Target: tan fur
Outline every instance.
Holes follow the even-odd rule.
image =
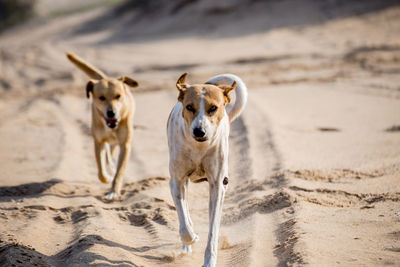
[[[69,52],[66,53],[68,59],[79,68],[87,74],[90,78],[94,79],[99,80],[106,77],[106,75],[99,70],[92,66],[88,63],[74,54]]]
[[[67,58],[92,79],[88,83],[86,89],[88,99],[92,94],[92,133],[94,140],[96,161],[98,168],[98,177],[101,182],[108,183],[112,178],[113,182],[111,191],[106,196],[107,199],[116,199],[120,194],[123,177],[130,154],[133,129],[134,99],[126,85],[134,88],[139,84],[132,78],[125,76],[117,79],[113,78],[109,78],[103,73],[73,54],[67,52]],[[113,155],[117,146],[120,148],[120,153],[118,158],[116,170],[111,170],[111,175],[107,169],[113,169]],[[115,118],[109,118],[107,114],[111,109],[115,114]]]
[[[224,91],[220,88],[216,86],[212,85],[192,85],[184,91],[182,98],[182,103],[184,107],[183,116],[187,124],[187,125],[191,125],[192,121],[197,115],[199,111],[202,92],[204,89],[204,107],[206,112],[209,119],[212,124],[218,125],[224,114],[224,110],[227,103],[228,103],[229,99],[224,96]],[[193,106],[195,112],[189,112],[186,108],[189,105]],[[213,107],[218,108],[212,112],[211,109]]]

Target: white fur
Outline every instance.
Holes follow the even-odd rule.
[[[201,98],[199,113],[191,125],[187,125],[182,116],[183,106],[179,101],[174,107],[169,118],[167,130],[170,159],[169,168],[171,177],[170,184],[171,193],[177,210],[179,221],[179,231],[183,245],[184,251],[191,252],[191,245],[196,242],[198,238],[193,229],[193,224],[190,217],[187,201],[187,189],[189,180],[196,181],[197,179],[207,177],[209,184],[210,195],[209,216],[210,222],[208,240],[204,258],[204,267],[215,266],[217,258],[219,230],[221,217],[223,200],[227,185],[223,185],[224,178],[228,176],[228,160],[229,146],[228,141],[231,121],[241,114],[247,100],[247,88],[240,78],[231,74],[226,74],[213,77],[207,83],[232,85],[233,81],[237,81],[237,86],[235,90],[236,96],[236,101],[229,113],[225,111],[223,117],[218,125],[212,125],[207,117],[204,107],[203,98]],[[211,133],[206,142],[199,142],[195,141],[191,134],[194,128],[200,126],[206,129],[207,134]]]

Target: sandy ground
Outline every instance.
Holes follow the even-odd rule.
[[[50,18],[41,18],[2,34],[0,38],[0,165],[0,266],[201,266],[208,232],[208,187],[206,183],[189,185],[190,208],[196,231],[201,236],[191,255],[181,254],[176,212],[169,192],[168,153],[166,138],[166,119],[177,98],[176,79],[185,71],[189,71],[189,82],[203,82],[215,74],[230,72],[239,75],[249,86],[249,101],[244,113],[232,125],[230,141],[230,184],[225,201],[217,266],[333,266],[400,265],[400,7],[389,1],[320,1],[223,1],[218,5],[209,0],[185,5],[168,5],[152,10],[110,13],[110,7],[78,11]],[[101,198],[110,188],[97,180],[93,143],[90,133],[90,101],[85,98],[84,87],[88,79],[67,61],[64,51],[74,51],[112,76],[130,75],[139,81],[140,87],[132,90],[137,104],[133,153],[126,173],[123,197],[120,202],[104,203]]]

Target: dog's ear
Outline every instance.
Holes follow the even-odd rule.
[[[94,83],[94,81],[90,80],[87,84],[86,88],[86,92],[87,98],[90,98],[90,92],[93,93]]]
[[[127,85],[133,88],[138,86],[139,85],[137,81],[127,76],[123,76],[120,78],[118,79],[120,80]]]
[[[189,86],[186,82],[186,78],[188,74],[186,71],[185,73],[181,75],[179,79],[177,81],[176,86],[179,91],[179,93],[178,100],[182,102],[184,97],[184,94],[186,90]]]
[[[236,81],[235,80],[231,86],[225,85],[219,85],[217,86],[223,90],[223,93],[226,101],[226,103],[228,103],[232,100],[231,99],[229,95],[229,92],[235,89],[237,85]]]

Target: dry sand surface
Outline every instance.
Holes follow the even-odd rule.
[[[176,80],[185,71],[189,72],[189,82],[199,83],[216,74],[230,72],[242,77],[249,87],[249,100],[243,115],[232,124],[230,140],[230,184],[225,200],[217,266],[333,266],[361,266],[400,265],[400,6],[397,1],[317,1],[305,0],[265,1],[203,1],[149,1],[139,9],[122,8],[115,14],[107,4],[84,8],[71,6],[66,15],[43,16],[0,35],[0,266],[201,266],[208,233],[208,187],[206,183],[189,185],[189,203],[195,229],[200,237],[191,255],[181,254],[176,212],[169,192],[168,153],[166,138],[166,121],[177,97]],[[86,99],[84,88],[88,78],[67,61],[64,51],[75,52],[112,76],[130,75],[139,81],[140,86],[132,90],[137,104],[133,152],[126,173],[124,191],[121,202],[105,203],[101,199],[110,187],[97,181],[93,143],[90,133],[90,101]]]

